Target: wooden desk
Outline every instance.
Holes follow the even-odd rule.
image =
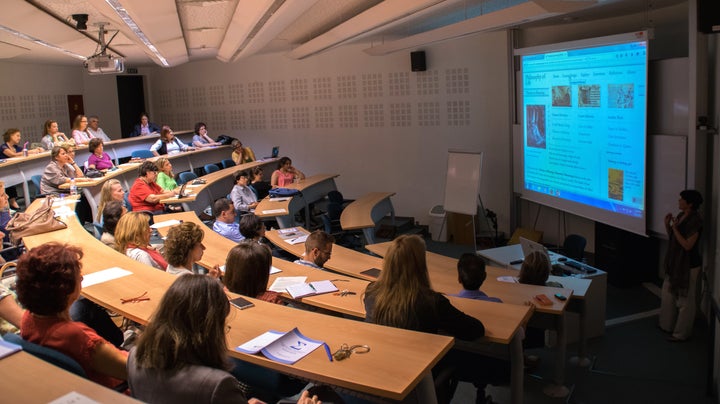
[[[396,194],[393,192],[374,192],[365,195],[357,199],[344,208],[340,218],[340,223],[343,230],[349,230],[362,229],[367,244],[373,244],[375,241],[375,228],[378,222],[388,214],[390,214],[394,224],[395,214],[390,197]]]
[[[297,301],[313,306],[364,319],[365,315],[364,306],[361,298],[367,286],[368,282],[357,278],[340,275],[289,262],[273,256],[273,266],[283,271],[270,276],[268,287],[279,276],[306,276],[308,282],[320,280],[334,280],[339,290],[347,289],[356,293],[356,295],[340,296],[329,294],[305,297]],[[169,220],[180,220],[186,222],[194,222],[203,229],[205,234],[203,243],[206,247],[202,259],[197,263],[208,269],[216,265],[221,266],[225,265],[227,254],[237,244],[218,234],[201,222],[194,212],[180,212],[155,216],[155,222],[159,223]],[[170,227],[162,227],[157,230],[164,236],[169,232]],[[292,300],[290,294],[284,293],[285,298]]]
[[[376,278],[368,275],[362,274],[362,272],[373,268],[382,269],[382,259],[335,244],[334,243],[331,258],[325,263],[324,267],[335,272],[353,277],[370,281],[376,280]],[[305,244],[303,243],[292,245],[284,241],[280,236],[277,230],[266,231],[265,237],[275,245],[288,252],[300,258],[305,252]],[[295,226],[299,231],[309,233],[304,228]]]
[[[453,339],[449,337],[403,330],[303,311],[250,298],[256,307],[240,311],[233,308],[228,320],[231,330],[228,335],[229,354],[240,359],[292,375],[365,393],[400,401],[418,384],[453,345]],[[174,276],[139,263],[107,247],[84,230],[74,217],[67,217],[68,229],[24,238],[29,249],[48,241],[68,242],[82,247],[85,253],[82,262],[84,275],[105,269],[112,265],[131,271],[132,275],[83,288],[82,295],[141,324],[146,324],[165,291],[175,279]],[[334,351],[342,344],[369,344],[373,351],[364,355],[354,355],[350,360],[330,363],[323,349],[318,350],[291,366],[272,361],[260,355],[246,355],[233,348],[271,329],[287,331],[297,326],[311,338],[325,340]],[[139,295],[146,291],[151,300],[123,305],[119,299]]]
[[[198,185],[188,184],[186,191],[193,195],[182,198],[170,198],[160,201],[165,204],[174,204],[181,203],[186,211],[190,211],[201,212],[207,205],[212,205],[216,199],[227,196],[231,191],[234,185],[234,181],[233,174],[238,171],[243,171],[250,170],[259,166],[265,167],[277,161],[277,159],[268,159],[270,160],[257,161],[234,166],[201,176],[200,178],[206,182]]]
[[[3,402],[12,403],[46,403],[59,398],[71,392],[77,392],[99,403],[141,403],[135,399],[73,374],[22,351],[13,354],[0,360],[0,390]]]
[[[305,215],[306,225],[310,221],[310,212],[309,205],[326,197],[327,193],[337,189],[334,179],[340,175],[337,174],[319,174],[308,177],[296,183],[289,184],[284,188],[297,189],[302,193],[282,202],[271,201],[269,197],[261,200],[255,210],[255,214],[260,217],[274,217],[278,222],[281,228],[293,227],[295,225],[294,216],[300,209],[305,208]]]
[[[558,288],[502,282],[497,280],[497,276],[509,275],[498,268],[488,270],[488,276],[481,289],[490,296],[498,297],[505,303],[517,305],[524,305],[531,301],[535,307],[535,313],[531,319],[530,324],[539,327],[553,329],[557,332],[557,344],[554,380],[557,385],[547,388],[562,396],[569,394],[564,386],[566,349],[567,345],[565,317],[565,309],[573,293],[573,289]],[[458,293],[461,288],[457,279],[457,259],[444,256],[427,251],[426,256],[431,283],[434,289],[449,294]],[[368,250],[383,257],[392,243],[390,242],[365,246]],[[542,306],[535,303],[533,297],[539,294],[544,294],[549,297],[553,304],[549,306]],[[554,298],[554,294],[561,294],[569,298],[564,301]]]
[[[453,304],[467,314],[481,320],[486,327],[486,341],[507,346],[511,364],[511,381],[512,403],[522,403],[523,369],[522,342],[517,333],[519,327],[527,323],[536,308],[522,304],[530,296],[526,290],[522,298],[518,298],[522,305],[502,304],[461,298],[449,297]],[[382,260],[378,258],[337,245],[333,245],[332,257],[326,262],[325,267],[339,273],[372,281],[376,278],[360,273],[370,268],[382,269]],[[305,248],[303,243],[292,245],[284,241],[276,230],[266,232],[266,236],[272,243],[289,252],[299,257],[304,253]],[[449,282],[442,276],[434,278],[431,270],[431,281],[434,289],[443,293],[456,293],[459,289],[456,273],[452,292],[448,292],[435,286],[443,284],[445,289],[449,288]],[[564,309],[564,303],[553,303],[559,306],[557,310],[560,314]],[[468,346],[462,343],[462,349],[477,350],[475,346]],[[565,293],[572,293],[568,290],[556,289]],[[562,322],[555,327],[562,330]],[[436,259],[447,258],[436,254]],[[298,227],[299,231],[307,232],[304,228]],[[561,320],[563,315],[554,315]]]
[[[570,308],[572,312],[568,317],[568,340],[572,342],[577,340],[579,343],[578,358],[571,358],[571,362],[577,362],[583,366],[589,366],[590,362],[587,356],[587,337],[604,336],[606,311],[607,279],[607,272],[594,268],[597,272],[590,274],[567,276],[550,276],[550,280],[561,283],[566,287],[574,290]],[[521,262],[523,255],[521,247],[517,244],[477,251],[479,255],[501,267],[514,271],[515,275],[520,268],[520,263],[510,265],[510,262]],[[551,260],[555,263],[560,259],[565,258],[567,262],[572,260],[550,251]]]

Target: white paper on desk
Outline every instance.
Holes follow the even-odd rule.
[[[500,282],[514,283],[518,283],[518,279],[517,277],[509,276],[500,276],[496,279]]]
[[[158,229],[164,227],[173,226],[177,225],[181,223],[180,220],[172,219],[174,220],[169,220],[165,221],[157,222],[150,226],[151,228]]]
[[[288,235],[293,234],[299,230],[295,227],[289,227],[291,228],[278,229],[278,233],[281,235]]]
[[[3,340],[1,336],[0,339],[0,358],[3,358],[21,350],[23,349],[20,346],[10,342]]]
[[[187,187],[185,188],[191,188],[200,187],[206,184],[189,184],[185,186]]]
[[[59,398],[48,403],[50,404],[99,404],[98,402],[93,400],[88,397],[74,391],[66,394]]]
[[[269,210],[264,210],[263,209],[262,214],[275,214],[282,213],[286,213],[288,212],[284,209],[271,209]]]
[[[272,266],[271,266],[269,274],[271,275],[274,274],[282,272],[282,270],[276,267]]]
[[[280,202],[287,201],[293,198],[289,197],[273,197],[275,198],[270,198],[268,199],[272,202]]]
[[[82,283],[82,287],[85,288],[97,284],[120,278],[125,276],[132,275],[132,272],[126,270],[118,267],[113,267],[108,269],[96,272],[91,274],[85,275]]]
[[[270,359],[282,363],[289,364],[293,364],[309,354],[319,347],[325,344],[323,341],[313,340],[301,334],[296,327],[269,345],[262,349],[262,353]],[[328,356],[330,354],[328,348]]]
[[[295,276],[291,277],[277,277],[273,283],[268,289],[268,290],[280,293],[286,292],[287,287],[296,284],[306,283],[305,282],[307,278],[306,276]]]
[[[259,352],[264,348],[270,344],[271,344],[285,335],[285,333],[277,331],[271,330],[235,348],[239,351],[250,354],[255,354]]]
[[[307,296],[319,295],[338,291],[338,288],[329,280],[322,280],[308,283],[303,283],[291,285],[287,287],[287,292],[291,295],[293,299],[301,298]]]
[[[62,206],[54,210],[54,216],[57,217],[65,217],[70,216],[75,214],[74,210],[71,209],[67,206]]]
[[[285,242],[290,244],[293,245],[301,243],[304,243],[309,235],[308,234],[304,234],[304,235],[297,237],[284,240]]]
[[[54,199],[52,205],[53,207],[58,206],[64,206],[68,205],[75,204],[79,201],[79,199],[73,198],[69,198],[67,199]]]

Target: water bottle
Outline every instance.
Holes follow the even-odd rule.
[[[27,148],[25,148],[22,150],[23,156],[23,157],[27,157],[28,156],[28,152]]]
[[[76,195],[77,193],[77,187],[75,179],[73,178],[70,183],[70,194],[72,195]]]

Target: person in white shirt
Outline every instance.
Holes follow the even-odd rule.
[[[182,151],[186,151],[195,150],[195,147],[189,146],[185,144],[179,139],[174,136],[172,129],[168,126],[164,125],[161,130],[160,137],[150,148],[150,151],[156,156],[178,153]]]
[[[89,137],[93,138],[98,138],[105,142],[109,142],[112,140],[108,136],[103,130],[103,129],[99,127],[99,120],[98,116],[95,115],[88,117],[88,125],[85,131]]]
[[[215,219],[213,226],[213,230],[219,234],[235,242],[239,242],[245,239],[245,238],[240,232],[238,223],[236,223],[236,212],[232,202],[225,198],[220,198],[213,204],[213,212]]]
[[[72,136],[77,146],[83,145],[87,145],[91,137],[85,131],[88,125],[88,120],[86,116],[82,115],[77,115],[73,122],[72,132]]]
[[[248,171],[238,171],[234,173],[235,184],[231,191],[230,196],[235,207],[238,212],[249,212],[255,209],[258,204],[257,198],[254,192],[248,187],[250,175]]]

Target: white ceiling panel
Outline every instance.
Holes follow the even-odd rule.
[[[687,0],[598,0],[597,5],[578,11],[571,8],[557,10],[538,16],[536,21],[528,21],[526,14],[518,13],[517,21],[500,9],[513,7],[528,0],[106,0],[15,0],[3,2],[0,25],[49,44],[50,48],[37,44],[27,37],[17,36],[0,29],[0,58],[7,60],[30,61],[70,65],[80,63],[77,57],[89,56],[96,52],[98,37],[97,22],[108,22],[106,40],[110,40],[115,31],[120,31],[108,47],[108,52],[125,57],[127,66],[162,65],[161,59],[149,49],[154,46],[171,67],[193,60],[217,58],[226,62],[261,52],[283,52],[296,57],[306,57],[341,44],[359,40],[386,45],[369,53],[380,54],[435,41],[441,36],[463,35],[465,31],[482,30],[493,26],[492,20],[503,19],[502,27],[519,27],[558,24],[571,19],[574,23],[631,13],[648,12],[681,3]],[[150,46],[144,43],[109,5],[107,1],[116,1],[121,4],[147,38]],[[88,14],[88,31],[77,32],[71,14]],[[552,0],[533,0],[539,3],[573,4],[568,1]]]

